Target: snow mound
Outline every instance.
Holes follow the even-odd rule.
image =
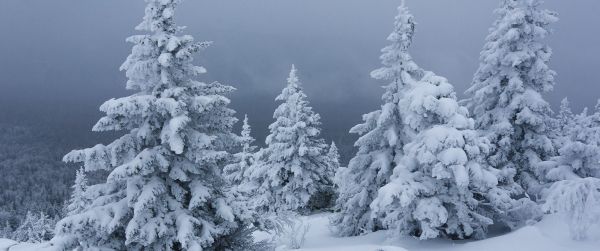
[[[600,235],[595,239],[584,241],[574,241],[570,239],[567,225],[560,217],[553,215],[547,215],[544,220],[534,225],[524,227],[511,233],[479,241],[456,241],[435,239],[423,241],[408,237],[394,240],[388,238],[387,231],[382,231],[362,236],[339,238],[332,235],[329,230],[329,214],[320,214],[303,218],[311,227],[307,234],[304,246],[298,251],[432,251],[479,251],[483,250],[490,251],[575,251],[597,251],[600,244]]]
[[[504,251],[508,250],[515,251],[597,251],[600,244],[600,232],[596,232],[595,238],[585,241],[575,241],[570,239],[567,226],[560,217],[553,215],[546,216],[544,220],[534,225],[524,227],[508,234],[479,241],[455,241],[435,239],[422,241],[414,238],[389,239],[386,231],[381,231],[362,236],[338,238],[332,235],[329,230],[329,218],[332,214],[319,214],[302,218],[310,227],[306,236],[306,240],[302,248],[295,250],[302,251],[432,251]],[[48,243],[37,244],[21,243],[5,239],[0,239],[0,251],[54,251]],[[270,238],[263,233],[256,233],[257,240]]]
[[[17,242],[11,240],[5,239],[0,239],[0,250],[7,250],[8,248],[17,244]]]
[[[14,241],[6,239],[0,239],[0,251],[56,251],[56,249],[48,243],[39,243],[35,244],[31,243],[18,243]]]

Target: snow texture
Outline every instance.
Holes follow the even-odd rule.
[[[392,231],[380,231],[356,237],[337,237],[330,231],[327,221],[331,214],[319,214],[312,216],[304,217],[300,219],[310,226],[303,246],[297,251],[376,251],[380,250],[387,251],[428,251],[432,250],[447,251],[504,251],[508,249],[515,251],[596,251],[600,242],[600,234],[595,235],[595,239],[591,239],[584,241],[574,241],[569,238],[568,230],[558,215],[549,215],[541,222],[521,228],[515,231],[501,235],[496,235],[488,239],[475,241],[434,239],[430,240],[420,240],[408,237],[395,238]],[[260,238],[269,239],[270,235],[263,233],[256,233]],[[277,249],[282,251],[287,249]]]

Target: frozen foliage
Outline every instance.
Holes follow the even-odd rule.
[[[600,150],[600,110],[598,105],[594,114],[588,115],[587,108],[579,114],[574,114],[571,110],[566,99],[562,103],[554,130],[554,142],[558,150],[558,155],[539,165],[547,171],[545,177],[547,182],[555,182],[547,192],[545,208],[551,212],[558,212],[566,217],[569,225],[572,238],[578,240],[586,239],[590,228],[600,223],[600,158],[599,154]]]
[[[50,240],[54,233],[54,229],[55,221],[51,219],[44,213],[35,214],[28,212],[24,220],[18,228],[11,234],[6,234],[12,239],[16,241],[22,242],[39,243]]]
[[[223,238],[218,239],[213,245],[211,250],[220,251],[269,251],[274,249],[274,245],[271,241],[267,240],[256,241],[254,234],[257,228],[249,227],[241,227],[229,233]]]
[[[284,226],[281,230],[276,232],[275,241],[279,249],[283,250],[290,249],[299,249],[303,247],[306,240],[306,236],[310,228],[310,224],[305,221],[298,219],[296,219],[284,225]]]
[[[382,98],[384,103],[380,110],[363,115],[364,123],[351,128],[351,132],[361,136],[354,145],[359,148],[355,157],[351,159],[347,168],[340,168],[336,174],[339,190],[339,196],[336,203],[340,213],[332,217],[333,230],[339,235],[344,236],[357,235],[382,228],[381,223],[371,218],[369,205],[377,195],[377,190],[389,181],[396,158],[403,155],[402,146],[407,143],[410,137],[404,128],[406,122],[402,116],[401,112],[404,108],[400,106],[400,102],[404,97],[404,90],[409,83],[416,81],[423,77],[424,72],[413,61],[408,51],[414,33],[415,22],[403,4],[399,9],[400,13],[396,18],[395,27],[388,39],[392,44],[383,49],[381,59],[384,67],[372,72],[372,76],[376,79],[390,81],[390,84],[385,87],[386,91]]]
[[[338,151],[338,149],[335,143],[336,142],[332,142],[329,149],[327,156],[330,164],[330,166],[329,170],[335,172],[339,169],[340,165],[340,155]]]
[[[553,184],[548,195],[544,206],[546,210],[562,214],[567,218],[572,238],[578,240],[582,240],[587,238],[591,227],[600,224],[600,179],[596,178],[580,178],[576,179],[560,181]]]
[[[574,114],[569,107],[566,98],[562,103],[560,112],[554,130],[554,143],[558,150],[558,155],[545,162],[541,163],[540,167],[546,170],[546,181],[551,182],[572,179],[591,177],[600,178],[600,137],[600,111],[598,106],[594,114],[588,115],[587,108],[581,114]]]
[[[283,102],[275,111],[273,116],[276,121],[269,126],[270,132],[266,139],[266,148],[260,150],[257,154],[256,161],[245,173],[245,180],[239,189],[250,195],[246,197],[251,199],[249,207],[256,213],[260,215],[266,212],[282,212],[286,211],[307,212],[316,208],[311,202],[323,193],[331,190],[333,173],[327,157],[327,146],[320,137],[320,116],[312,110],[302,89],[297,74],[297,69],[293,66],[288,79],[288,84],[275,100]]]
[[[312,208],[319,209],[330,210],[335,207],[335,203],[337,195],[336,192],[337,188],[335,180],[336,173],[340,168],[340,155],[337,147],[335,143],[336,142],[332,142],[327,153],[327,159],[329,167],[327,168],[327,172],[326,174],[331,183],[332,183],[329,188],[321,191],[312,198],[310,203]]]
[[[462,239],[467,238],[484,238],[487,232],[487,226],[497,222],[512,225],[515,216],[507,212],[515,210],[524,203],[530,206],[535,204],[514,200],[515,193],[520,191],[519,186],[513,182],[511,173],[504,173],[487,165],[484,159],[490,147],[486,139],[479,137],[474,128],[474,121],[468,117],[468,110],[457,103],[453,87],[443,78],[428,72],[419,82],[411,83],[407,86],[404,99],[399,104],[407,109],[403,112],[405,121],[411,121],[407,125],[415,134],[415,138],[404,146],[404,155],[397,157],[390,182],[382,187],[371,205],[373,216],[381,220],[383,225],[401,234],[417,236],[421,239],[441,237]]]
[[[54,243],[65,250],[77,246],[85,248],[110,248],[120,250],[211,250],[213,243],[221,241],[239,227],[232,209],[228,204],[225,194],[226,183],[222,177],[222,169],[231,159],[228,151],[238,144],[239,137],[230,132],[235,121],[234,111],[226,107],[230,102],[226,97],[234,88],[216,83],[208,84],[194,80],[199,75],[205,72],[204,68],[193,65],[193,54],[208,46],[208,43],[196,43],[191,36],[177,36],[182,29],[174,24],[173,17],[174,11],[180,0],[148,0],[143,22],[136,28],[151,34],[131,36],[128,41],[134,44],[131,53],[121,68],[128,77],[127,88],[136,92],[128,97],[108,100],[99,109],[107,114],[94,125],[94,131],[120,131],[126,134],[108,145],[97,145],[88,149],[72,151],[64,157],[64,161],[83,163],[86,172],[105,170],[110,172],[106,182],[87,187],[84,194],[92,200],[81,212],[62,219],[57,225]]]
[[[65,215],[69,216],[77,214],[83,211],[89,203],[86,197],[85,192],[87,188],[87,180],[84,169],[82,167],[77,171],[74,185],[72,186],[73,190],[71,196],[65,209]]]
[[[251,128],[248,122],[248,117],[246,116],[244,117],[241,135],[242,147],[241,152],[235,154],[234,157],[233,163],[226,166],[224,170],[224,173],[227,180],[235,184],[237,184],[241,182],[247,169],[254,163],[254,157],[256,146],[253,145],[255,139],[251,135]]]
[[[557,119],[556,118],[553,130],[554,128],[554,134],[558,136],[560,136],[568,134],[568,131],[572,129],[572,127],[575,123],[576,122],[572,120],[575,116],[570,106],[570,103],[567,98],[565,98],[561,101],[560,108]]]
[[[490,141],[493,147],[488,158],[491,165],[506,172],[517,172],[516,180],[532,194],[538,194],[540,189],[540,180],[544,175],[543,170],[536,168],[536,164],[552,156],[554,152],[553,146],[548,136],[551,111],[549,104],[543,99],[542,94],[553,89],[555,72],[547,66],[551,56],[551,49],[542,41],[550,34],[549,25],[557,21],[557,14],[541,8],[542,0],[502,0],[501,5],[496,11],[498,18],[490,32],[481,55],[481,64],[474,78],[472,87],[467,90],[467,94],[471,96],[467,103],[476,119],[476,127],[481,130]]]
[[[342,212],[333,221],[337,233],[344,235],[352,235],[382,227],[391,229],[398,234],[416,236],[422,239],[441,237],[452,238],[484,238],[488,227],[496,221],[513,226],[519,223],[522,208],[535,205],[526,199],[519,201],[514,198],[523,192],[512,180],[514,173],[501,171],[487,165],[484,159],[490,148],[488,141],[478,135],[466,108],[459,105],[453,87],[443,78],[419,69],[409,58],[407,51],[414,32],[414,20],[403,3],[396,21],[396,30],[389,38],[395,44],[384,49],[383,62],[386,67],[374,72],[374,77],[394,81],[383,98],[387,102],[381,110],[366,116],[378,116],[371,123],[354,128],[370,130],[358,140],[359,153],[335,180],[341,181],[339,202]],[[383,124],[387,119],[395,119]]]

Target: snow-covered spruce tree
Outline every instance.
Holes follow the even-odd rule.
[[[404,146],[404,155],[397,157],[389,183],[380,188],[377,196],[371,205],[372,216],[378,219],[384,226],[401,235],[412,235],[424,239],[440,237],[456,239],[475,238],[485,238],[488,226],[497,223],[515,226],[523,220],[519,214],[527,211],[527,207],[535,208],[535,204],[527,199],[516,200],[520,188],[512,179],[513,173],[507,173],[487,165],[485,158],[490,148],[488,140],[479,136],[474,127],[474,121],[469,116],[467,108],[459,105],[453,87],[445,78],[437,76],[431,72],[427,72],[421,80],[408,83],[399,106],[406,108],[402,112],[406,125],[414,134],[413,139]]]
[[[222,177],[222,168],[232,159],[228,151],[239,144],[239,137],[231,132],[235,122],[234,111],[227,107],[230,101],[226,97],[234,88],[216,83],[208,84],[194,80],[197,76],[205,72],[204,68],[193,65],[193,54],[207,47],[210,43],[196,43],[191,36],[178,36],[182,29],[174,24],[173,15],[180,0],[148,0],[143,22],[136,28],[149,34],[132,36],[127,40],[134,44],[131,54],[122,66],[128,78],[127,88],[136,92],[132,96],[107,101],[99,108],[107,114],[94,125],[94,131],[122,131],[126,134],[108,145],[97,145],[88,149],[73,151],[65,156],[64,160],[70,162],[82,162],[86,172],[105,170],[110,172],[106,182],[88,187],[85,194],[92,201],[82,212],[62,219],[57,225],[57,236],[53,242],[64,250],[75,247],[92,248],[110,248],[118,250],[213,250],[213,244],[239,228],[236,218],[228,204],[224,192],[227,184]]]
[[[487,227],[496,221],[512,225],[515,217],[511,212],[519,206],[531,206],[531,202],[527,200],[519,201],[513,199],[515,191],[520,191],[511,178],[513,174],[500,171],[487,165],[483,159],[490,147],[488,141],[478,135],[466,108],[458,104],[452,86],[443,78],[419,68],[410,58],[408,51],[414,32],[415,20],[403,3],[396,21],[396,28],[390,37],[394,44],[384,49],[383,62],[385,67],[373,73],[374,77],[393,81],[384,97],[385,104],[381,110],[366,116],[366,123],[356,127],[363,135],[356,144],[359,148],[359,152],[347,169],[343,169],[336,179],[340,182],[340,197],[341,213],[332,219],[337,233],[344,235],[351,235],[380,228],[389,228],[400,234],[417,236],[423,239],[439,237],[454,238],[481,238],[485,236]]]
[[[466,102],[476,120],[476,127],[483,132],[493,145],[492,151],[488,159],[491,165],[507,172],[517,171],[516,180],[533,195],[538,195],[541,189],[540,182],[545,170],[535,167],[539,162],[553,156],[555,151],[549,136],[548,122],[552,111],[548,103],[543,99],[542,94],[553,89],[555,72],[547,66],[551,56],[551,50],[543,41],[549,33],[549,25],[557,21],[557,14],[541,8],[542,0],[503,0],[496,12],[499,17],[493,26],[481,55],[481,64],[467,93],[470,97]]]
[[[251,135],[251,127],[248,122],[247,114],[243,121],[242,129],[241,134],[242,148],[240,152],[235,154],[233,162],[225,167],[224,172],[226,179],[230,182],[234,184],[239,184],[242,180],[244,176],[245,171],[254,163],[254,156],[256,148],[253,144],[255,140]]]
[[[575,116],[570,106],[570,103],[566,97],[561,102],[560,108],[557,119],[556,119],[554,127],[554,131],[553,135],[558,136],[562,136],[567,135],[572,128],[574,121]]]
[[[65,216],[69,216],[77,214],[83,211],[89,203],[85,195],[85,192],[88,186],[85,171],[82,167],[76,172],[76,176],[74,184],[72,187],[72,192],[71,197],[68,202],[65,209]]]
[[[320,137],[320,116],[312,110],[299,82],[296,68],[292,67],[288,80],[288,84],[275,100],[284,102],[275,111],[273,116],[276,121],[269,126],[270,132],[266,139],[266,147],[257,153],[257,160],[247,171],[247,179],[242,186],[245,187],[245,191],[254,191],[252,206],[257,213],[266,212],[282,212],[291,211],[303,213],[315,209],[319,206],[311,203],[323,193],[330,191],[332,186],[332,173],[327,156],[327,145]]]
[[[332,175],[328,177],[332,177],[334,176],[336,171],[340,168],[340,155],[337,147],[335,143],[336,142],[332,142],[329,148],[329,150],[327,154],[330,165],[330,166],[329,170],[334,172],[328,175]]]
[[[376,196],[379,188],[388,183],[397,159],[403,155],[402,147],[409,141],[410,137],[405,129],[405,121],[401,113],[404,108],[399,105],[400,100],[404,98],[404,93],[408,83],[417,81],[423,77],[424,71],[415,64],[408,51],[411,44],[415,26],[414,18],[403,4],[399,7],[399,14],[396,18],[394,30],[387,39],[393,43],[383,49],[381,59],[384,67],[372,72],[372,77],[379,80],[390,81],[382,98],[384,103],[379,110],[363,115],[364,122],[352,128],[350,132],[361,136],[354,145],[359,148],[356,156],[351,159],[347,168],[339,168],[336,175],[339,196],[336,204],[340,212],[331,218],[331,222],[335,233],[341,236],[348,236],[357,235],[383,228],[379,221],[371,217],[371,211],[369,206]]]
[[[28,212],[25,218],[21,224],[13,233],[11,237],[13,240],[21,242],[39,243],[50,240],[52,237],[54,232],[53,230],[55,222],[42,212],[38,215]]]
[[[558,149],[558,155],[541,164],[549,171],[545,175],[546,180],[553,183],[545,194],[545,201],[544,208],[551,213],[558,213],[565,217],[569,226],[572,238],[578,240],[587,239],[590,227],[600,223],[600,158],[598,154],[600,150],[600,112],[598,105],[594,114],[588,115],[586,108],[581,114],[573,114],[568,105],[567,101],[563,100],[560,113],[557,119],[558,123],[555,127],[554,140],[555,144]]]
[[[51,218],[43,212],[40,212],[37,218],[32,227],[30,234],[30,238],[29,242],[42,242],[50,240],[54,235],[54,229],[56,224],[55,220]]]
[[[12,234],[11,239],[21,242],[27,242],[31,239],[33,239],[32,228],[33,230],[33,225],[37,220],[37,216],[35,215],[30,211],[28,211],[24,219],[22,220],[20,224],[15,230]]]
[[[327,153],[327,157],[328,165],[326,176],[329,177],[331,184],[329,189],[323,191],[312,200],[311,206],[315,208],[327,209],[329,210],[334,209],[337,197],[337,192],[336,192],[338,188],[335,181],[336,173],[340,168],[340,155],[336,145],[333,141],[330,145]]]
[[[600,178],[600,156],[597,155],[600,150],[600,120],[600,111],[596,111],[593,115],[588,115],[586,108],[581,114],[573,114],[565,101],[561,106],[561,111],[557,120],[558,124],[555,128],[554,139],[554,143],[558,150],[557,156],[551,158],[551,159],[540,164],[546,171],[545,180],[549,182],[581,178],[592,177]]]

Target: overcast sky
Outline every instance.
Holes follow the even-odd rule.
[[[314,109],[322,115],[327,139],[341,140],[346,137],[348,129],[361,120],[361,114],[379,107],[383,84],[369,78],[369,72],[379,66],[379,50],[388,43],[385,39],[391,30],[399,0],[185,0],[177,14],[177,23],[188,27],[186,32],[197,39],[214,41],[214,45],[197,57],[198,63],[209,69],[204,81],[218,81],[235,86],[238,90],[233,96],[233,106],[241,116],[248,114],[258,137],[261,141],[276,105],[274,98],[284,85],[291,64],[295,63],[300,71],[300,76]],[[127,36],[138,33],[133,29],[142,18],[144,5],[143,0],[0,0],[0,122],[23,122],[34,121],[72,132],[88,131],[99,117],[98,107],[105,100],[126,95],[124,74],[117,70],[132,47],[124,41]],[[449,79],[461,96],[478,66],[478,56],[488,29],[495,18],[493,12],[498,0],[412,0],[407,2],[418,22],[417,33],[411,52],[419,65]],[[593,105],[600,96],[597,73],[600,68],[600,0],[546,0],[546,6],[559,13],[561,20],[554,27],[555,32],[548,41],[554,51],[552,66],[559,74],[555,91],[545,96],[554,106],[567,95],[577,109]]]

